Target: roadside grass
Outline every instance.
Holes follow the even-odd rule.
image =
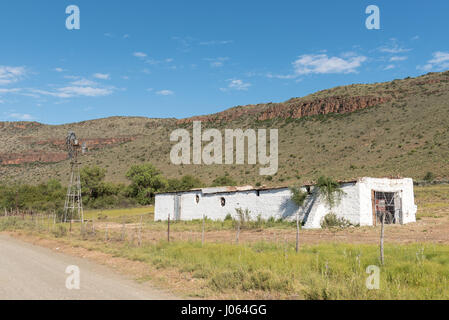
[[[385,264],[380,271],[380,290],[368,290],[365,285],[368,275],[365,269],[371,265],[379,265],[379,246],[369,244],[323,243],[316,245],[302,245],[298,255],[294,250],[294,243],[283,241],[263,241],[241,244],[201,242],[194,239],[183,241],[144,241],[139,246],[137,238],[141,218],[145,230],[167,232],[167,221],[154,221],[154,207],[142,208],[86,211],[86,219],[94,220],[96,228],[92,231],[88,223],[82,235],[79,224],[74,224],[71,233],[68,224],[62,224],[36,217],[0,217],[0,231],[17,231],[65,242],[71,246],[97,251],[148,264],[152,270],[163,273],[170,269],[183,277],[195,291],[190,294],[197,297],[231,297],[237,299],[243,297],[305,299],[449,299],[449,244],[400,244],[386,243],[385,248]],[[415,187],[415,198],[419,209],[417,217],[449,217],[449,185]],[[244,227],[249,230],[276,229],[294,230],[294,223],[273,220],[267,221],[254,221]],[[203,220],[171,222],[170,229],[174,232],[191,231],[202,232]],[[236,224],[235,220],[213,221],[207,219],[204,231],[235,230]],[[105,225],[130,224],[131,232],[123,239],[120,228],[110,228],[105,232]],[[168,275],[166,283],[170,286],[170,279]]]
[[[89,250],[94,250],[135,261],[146,263],[157,271],[174,270],[180,274],[184,275],[185,281],[198,281],[196,290],[193,294],[206,297],[216,295],[237,297],[253,293],[262,293],[271,298],[316,299],[449,299],[449,245],[433,244],[386,244],[385,249],[385,264],[380,270],[380,290],[367,290],[366,283],[368,276],[366,268],[371,265],[379,265],[379,253],[377,245],[331,244],[303,245],[297,255],[294,250],[294,243],[259,242],[243,245],[220,243],[203,243],[196,241],[145,243],[139,246],[129,241],[115,241],[120,235],[111,233],[109,242],[104,240],[103,233],[81,235],[75,227],[71,235],[67,225],[59,224],[49,229],[46,224],[39,225],[30,220],[12,217],[0,219],[0,231],[13,230],[30,233],[41,237],[53,239],[57,238],[73,246],[79,246]]]

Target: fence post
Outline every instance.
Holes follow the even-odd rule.
[[[239,244],[240,227],[240,219],[237,223],[237,232],[236,239],[236,243]]]
[[[105,235],[105,240],[107,243],[108,239],[108,224],[106,224]]]
[[[384,231],[385,215],[385,211],[382,216],[381,232],[380,241],[380,260],[382,267],[384,264]]]
[[[142,222],[143,216],[141,215],[139,230],[138,239],[138,246],[140,247],[142,244]]]
[[[296,245],[295,250],[296,248],[296,253],[300,252],[299,251],[299,238],[300,234],[299,229],[300,231],[299,222],[299,212],[297,212],[296,215]]]
[[[203,216],[202,231],[202,246],[204,246],[205,238],[205,216],[203,212]]]
[[[125,239],[126,227],[124,222],[123,221],[122,226],[121,241],[124,241]]]
[[[170,241],[170,214],[168,214],[168,224],[167,235],[167,239],[169,243]]]

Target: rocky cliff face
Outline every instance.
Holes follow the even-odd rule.
[[[0,165],[17,165],[27,163],[33,163],[37,162],[46,163],[53,163],[62,161],[68,159],[67,153],[41,152],[37,152],[32,151],[24,153],[0,154]]]
[[[57,139],[34,141],[32,137],[26,136],[20,138],[21,141],[31,146],[36,146],[40,148],[45,147],[54,151],[31,149],[21,153],[14,153],[0,154],[0,165],[18,165],[28,163],[34,163],[38,162],[45,163],[53,163],[66,160],[68,157],[65,151],[66,146],[65,144],[65,140]],[[103,138],[89,139],[80,139],[81,144],[85,142],[88,149],[93,150],[110,147],[135,140],[137,138],[133,136],[131,137]],[[16,125],[14,128],[18,128]]]
[[[251,105],[233,108],[216,114],[204,116],[200,116],[179,120],[177,124],[183,124],[195,121],[211,122],[232,121],[245,116],[254,116],[257,120],[262,121],[277,118],[285,119],[290,118],[298,119],[304,117],[322,114],[337,113],[342,114],[382,104],[390,101],[390,97],[358,96],[354,97],[335,96],[327,98],[305,101],[301,99],[293,100],[282,103],[275,103],[260,105]]]
[[[137,138],[134,135],[129,137],[104,138],[86,139],[80,139],[80,143],[86,143],[87,148],[91,150],[96,149],[101,149],[106,147],[113,146],[132,141],[133,141]],[[66,141],[63,139],[53,139],[49,140],[36,141],[36,145],[40,146],[49,145],[55,147],[59,149],[65,150],[66,146]]]

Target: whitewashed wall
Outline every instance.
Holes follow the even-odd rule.
[[[332,212],[339,218],[343,218],[349,221],[353,224],[356,225],[361,223],[360,218],[360,197],[358,185],[354,183],[342,184],[342,189],[343,193],[339,202],[337,202],[334,208],[330,209],[322,197],[317,197],[304,226],[305,229],[312,229],[321,228],[321,223],[326,215]]]
[[[297,208],[290,199],[291,195],[289,188],[268,190],[261,190],[258,196],[255,190],[248,191],[215,193],[209,194],[202,194],[201,191],[193,191],[182,193],[181,198],[181,220],[189,220],[202,219],[203,214],[207,217],[214,220],[222,220],[229,214],[236,218],[236,208],[249,209],[254,220],[260,215],[262,219],[268,219],[271,217],[289,219],[295,218]],[[174,214],[174,194],[161,194],[156,196],[155,211],[155,220],[166,220],[170,212],[172,218]],[[226,202],[224,207],[221,206],[221,200],[222,196]],[[200,199],[199,203],[196,203],[196,195],[199,195]]]
[[[361,207],[360,211],[361,217],[361,225],[373,225],[371,191],[374,190],[380,192],[399,192],[402,199],[402,219],[404,224],[412,222],[416,222],[416,216],[417,208],[414,201],[413,180],[409,178],[399,179],[364,178],[361,178],[358,184],[359,186],[361,197]]]
[[[223,220],[229,214],[236,218],[236,208],[249,209],[254,220],[260,215],[263,220],[268,218],[295,220],[297,210],[301,220],[305,219],[304,229],[320,228],[325,215],[331,212],[335,213],[338,217],[344,218],[356,225],[366,226],[373,225],[371,191],[392,192],[401,192],[402,199],[403,223],[415,222],[416,207],[414,203],[413,186],[413,179],[388,179],[362,178],[356,183],[342,184],[343,195],[340,202],[331,210],[320,197],[317,197],[315,192],[307,199],[304,207],[298,210],[291,199],[291,193],[288,188],[265,190],[261,190],[258,195],[256,190],[233,192],[209,193],[203,194],[201,190],[181,193],[181,220],[189,220],[202,219],[203,215],[214,220]],[[160,194],[156,196],[155,213],[155,220],[167,220],[168,214],[174,219],[174,200],[175,194]],[[226,201],[226,205],[222,208],[221,203],[222,196]],[[200,197],[199,203],[196,202],[196,194]]]

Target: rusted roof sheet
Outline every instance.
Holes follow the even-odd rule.
[[[260,187],[255,187],[249,185],[245,186],[226,186],[220,187],[200,188],[192,189],[188,191],[171,192],[167,192],[155,193],[158,194],[173,194],[190,192],[199,191],[205,194],[232,193],[235,192],[253,191],[257,191],[276,190],[289,188],[291,186],[285,186],[287,185],[272,187],[268,187],[264,185]],[[357,178],[346,180],[337,180],[338,183],[343,184],[347,184],[349,183],[354,184],[360,181],[366,177]],[[314,186],[317,183],[314,181],[308,181],[303,183],[302,187]],[[388,177],[382,177],[388,179],[402,179],[402,177],[396,176],[392,176]]]
[[[201,189],[202,193],[205,194],[219,193],[228,192],[247,191],[254,190],[254,187],[248,185],[246,186],[233,186],[217,187],[205,188]]]

